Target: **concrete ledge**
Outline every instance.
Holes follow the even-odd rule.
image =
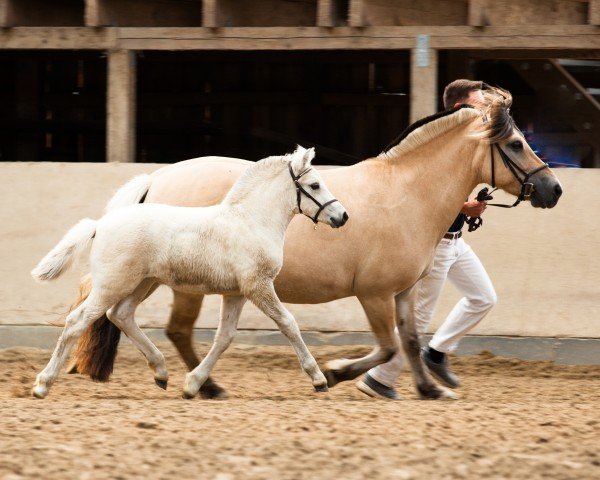
[[[458,352],[459,356],[475,355],[483,351],[488,351],[498,356],[519,358],[526,360],[534,360],[553,361],[560,364],[583,365],[600,365],[600,339],[531,337],[484,336],[467,336],[462,341]],[[50,349],[54,347],[62,328],[49,326],[10,326],[0,326],[0,349],[20,346]],[[374,345],[374,340],[371,332],[341,332],[329,333],[306,331],[301,334],[309,346],[326,345]],[[287,339],[279,332],[267,330],[239,330],[235,343],[266,345],[288,345]],[[214,336],[214,329],[195,329],[194,338],[196,342],[211,342]],[[143,329],[153,341],[168,341],[162,329]],[[430,336],[426,336],[426,342]]]

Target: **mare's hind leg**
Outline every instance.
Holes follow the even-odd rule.
[[[372,330],[378,342],[378,346],[366,356],[356,359],[341,359],[328,362],[325,373],[330,388],[340,382],[353,379],[365,372],[378,365],[389,361],[399,348],[398,338],[394,331],[395,322],[393,297],[389,296],[382,297],[358,297],[369,321]]]
[[[220,319],[213,344],[206,356],[199,365],[186,375],[183,391],[184,398],[193,398],[198,392],[203,383],[207,380],[211,371],[219,357],[229,346],[235,335],[240,314],[247,298],[240,296],[223,296],[222,299]]]
[[[152,280],[148,279],[142,282],[134,291],[131,295],[120,301],[107,312],[107,316],[118,328],[122,330],[146,358],[149,366],[153,370],[155,382],[160,388],[167,389],[168,373],[165,360],[163,355],[138,326],[134,318],[135,311],[141,302],[150,295],[159,285]]]
[[[112,304],[111,300],[101,298],[92,291],[89,297],[79,306],[69,314],[65,322],[65,326],[63,330],[50,360],[46,367],[37,376],[32,391],[33,396],[41,399],[47,395],[50,388],[58,376],[62,367],[68,358],[70,352],[75,343],[85,330],[90,325],[105,313],[107,308]]]
[[[395,298],[396,310],[396,319],[403,347],[410,364],[417,390],[421,398],[432,399],[445,398],[456,399],[457,395],[453,391],[435,383],[422,361],[420,354],[421,347],[420,346],[419,335],[416,328],[414,320],[414,312],[415,298],[417,289],[413,287],[399,294]]]
[[[188,294],[173,290],[174,299],[169,322],[166,328],[166,334],[176,348],[181,357],[190,371],[197,367],[200,362],[193,348],[193,328],[201,307],[204,296]],[[209,376],[200,388],[200,394],[204,399],[219,398],[226,398],[226,391],[221,387]]]
[[[309,376],[316,391],[327,391],[327,382],[326,378],[320,370],[316,361],[308,349],[302,338],[297,322],[290,312],[286,309],[277,296],[272,282],[247,294],[248,298],[262,311],[275,322],[282,333],[287,337],[295,351],[304,372]]]

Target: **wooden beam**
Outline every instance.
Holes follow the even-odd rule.
[[[600,59],[600,27],[592,25],[574,25],[554,26],[531,25],[527,26],[504,26],[480,28],[462,26],[432,27],[366,27],[358,29],[349,27],[328,28],[318,27],[294,27],[194,28],[182,27],[154,28],[141,27],[119,28],[63,27],[18,27],[0,30],[0,49],[94,49],[147,50],[327,50],[335,49],[360,50],[366,49],[383,50],[412,49],[417,33],[430,35],[430,47],[436,49],[485,50],[564,50],[575,49],[592,52]]]
[[[411,52],[410,83],[410,123],[414,122],[424,117],[435,113],[437,109],[437,90],[438,68],[438,51],[429,47],[429,40],[427,36],[421,35],[417,38],[416,45]]]
[[[123,50],[111,50],[108,54],[107,119],[107,162],[135,162],[135,127],[136,61],[135,52]]]
[[[86,0],[85,3],[84,17],[86,26],[96,27],[103,26],[109,26],[110,24],[107,14],[104,2],[101,0]]]
[[[218,27],[218,0],[203,0],[202,5],[202,26],[212,28]]]
[[[318,0],[317,7],[317,26],[322,27],[332,27],[336,25],[334,17],[334,4],[335,0]]]

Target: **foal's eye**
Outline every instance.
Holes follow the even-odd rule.
[[[510,148],[514,150],[515,151],[520,151],[523,149],[523,145],[521,141],[520,140],[516,140],[510,144]]]
[[[319,183],[314,183],[310,185],[310,188],[313,190],[318,190],[320,187]]]

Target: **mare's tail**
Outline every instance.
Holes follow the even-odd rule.
[[[73,361],[68,373],[78,373],[90,376],[93,380],[104,382],[108,380],[113,370],[120,338],[121,331],[104,315],[86,329],[80,338],[73,356]],[[135,177],[120,188],[106,205],[105,212],[109,212],[126,206],[143,202],[151,184],[151,175],[144,174]],[[71,311],[81,304],[87,297],[91,290],[91,277],[88,275],[82,279],[78,300],[72,305]]]
[[[95,235],[97,221],[87,218],[82,220],[69,230],[57,245],[47,254],[31,272],[31,276],[38,281],[47,281],[59,277],[71,265],[73,261],[85,248]]]

